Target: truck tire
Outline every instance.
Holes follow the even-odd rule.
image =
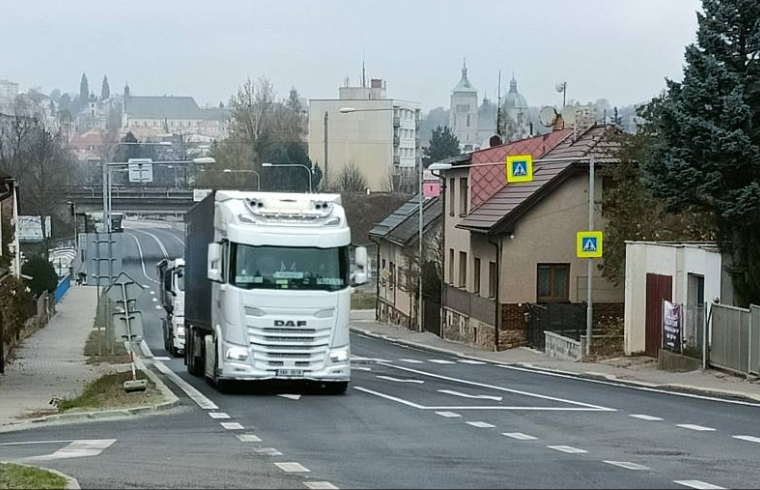
[[[349,384],[348,382],[333,382],[325,384],[325,392],[329,395],[335,396],[344,395],[347,391]]]
[[[185,354],[187,369],[189,374],[196,376],[204,375],[203,362],[199,362],[200,358],[195,351],[196,331],[194,328],[190,328],[187,335],[186,342]]]
[[[166,324],[166,321],[165,320],[162,322],[162,326],[164,343],[165,350],[170,353],[171,345],[169,338],[168,331]]]

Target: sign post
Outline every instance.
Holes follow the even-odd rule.
[[[142,321],[141,312],[136,309],[137,301],[143,292],[143,287],[123,271],[110,286],[106,293],[107,297],[119,305],[121,311],[114,315],[117,322],[121,322],[124,328],[119,328],[120,337],[125,340],[129,348],[132,376],[132,380],[124,383],[124,389],[128,392],[147,390],[147,380],[137,380],[133,349],[133,343],[138,339],[142,339]]]

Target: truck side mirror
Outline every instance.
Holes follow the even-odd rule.
[[[368,279],[367,274],[367,265],[368,259],[366,247],[356,247],[354,252],[355,262],[355,270],[352,283],[356,286],[366,284]]]
[[[215,282],[222,282],[222,276],[220,267],[221,259],[221,245],[218,243],[212,243],[208,245],[207,265],[208,269],[207,274],[208,279]]]

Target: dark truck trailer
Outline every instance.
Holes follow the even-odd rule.
[[[185,216],[186,234],[185,279],[185,324],[189,327],[194,327],[211,333],[212,327],[211,316],[212,284],[207,275],[207,257],[209,244],[214,242],[215,193],[211,193],[204,199],[187,212]]]

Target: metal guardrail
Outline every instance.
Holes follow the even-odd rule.
[[[71,280],[70,275],[66,275],[66,276],[62,278],[57,287],[54,294],[55,299],[55,303],[58,304],[63,298],[70,288],[70,284]]]

